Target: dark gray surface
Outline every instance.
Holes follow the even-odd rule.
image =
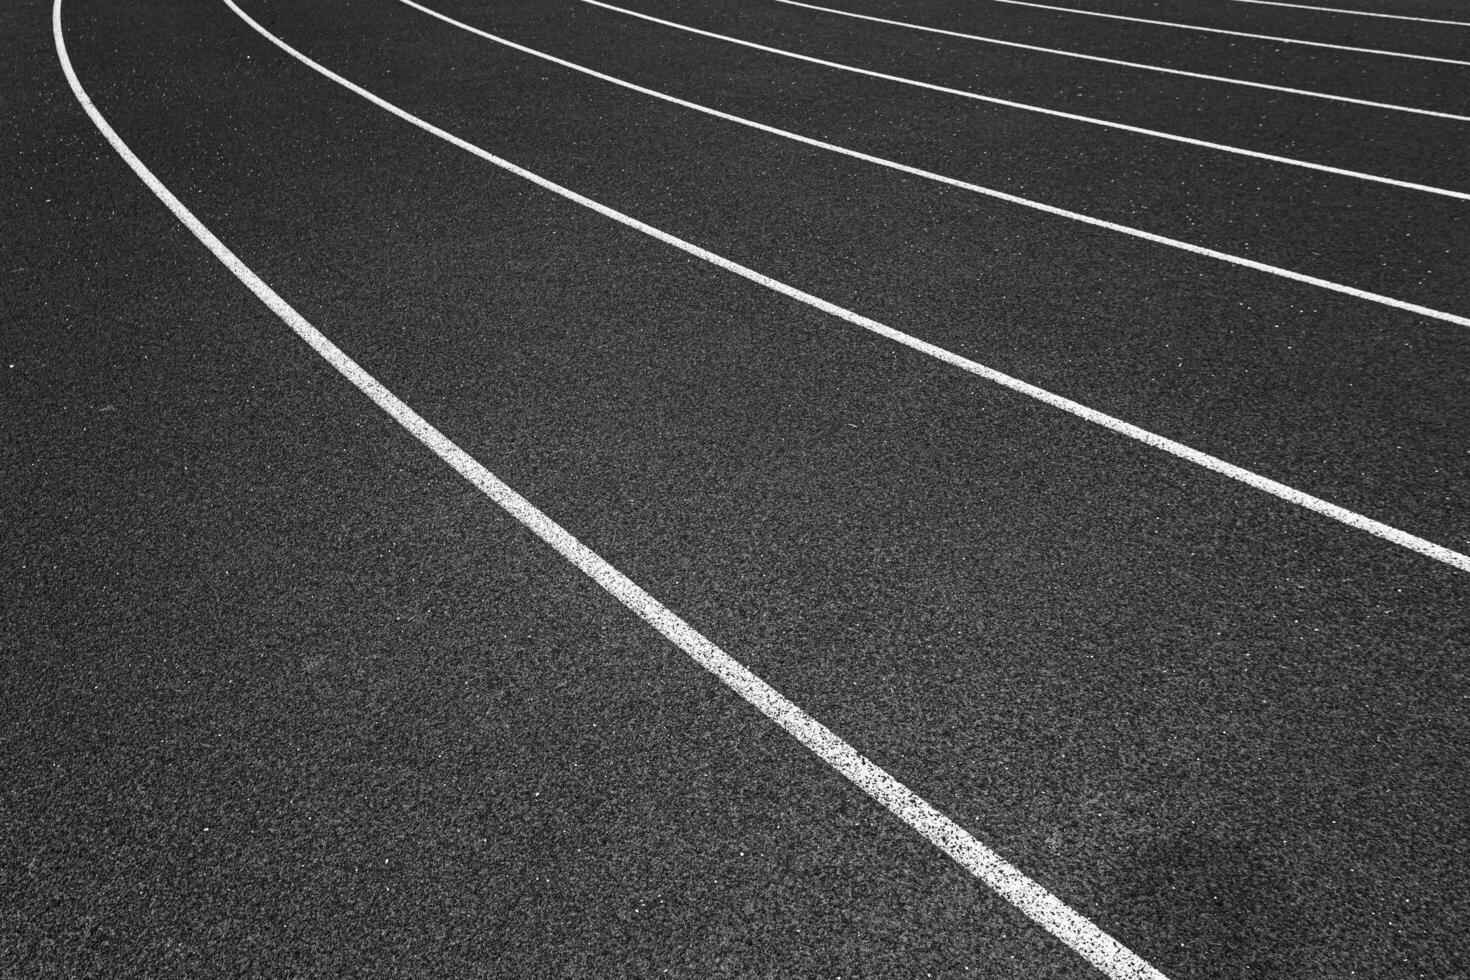
[[[217,3],[67,1],[67,38],[83,85],[144,162],[280,294],[447,435],[780,690],[1171,977],[1455,976],[1465,970],[1467,577],[922,358],[656,243],[429,138],[289,60]],[[499,512],[355,392],[240,287],[128,172],[74,104],[52,51],[47,3],[1,14],[6,126],[19,150],[5,180],[4,538],[0,960],[14,976],[385,975],[1086,976],[1084,964],[850,787]],[[288,41],[359,83],[532,170],[823,297],[1455,549],[1470,547],[1466,331],[1197,259],[750,133],[511,53],[386,0],[305,5],[274,0],[246,8]],[[747,53],[572,3],[487,5],[441,0],[445,13],[683,97],[985,184],[1465,313],[1464,206],[999,111]],[[1111,102],[1128,78],[1076,63],[970,59],[965,48],[765,4],[660,4],[640,8],[830,57],[1130,121],[1464,188],[1463,126],[1253,97],[1224,101],[1155,77]],[[1185,67],[1337,84],[1304,48],[1260,54],[1239,41]],[[1010,7],[931,2],[925,22],[986,32],[1032,20]],[[1385,76],[1378,96],[1453,109],[1437,68]],[[1233,23],[1306,34],[1320,16],[1222,3]],[[1450,30],[1373,25],[1362,35],[1441,51]],[[1147,60],[1173,48],[1131,27],[1103,52]],[[1073,17],[1038,43],[1099,44],[1098,20]]]

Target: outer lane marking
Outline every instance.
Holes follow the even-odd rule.
[[[1452,120],[1470,122],[1470,116],[1276,85],[1260,82],[1141,63],[938,28],[791,0],[774,0],[787,5],[857,19],[973,41],[1141,70],[1271,91],[1385,110],[1396,111]],[[1264,2],[1264,0],[1243,0],[1243,2]]]
[[[261,35],[300,62],[401,119],[473,155],[575,203],[709,263],[842,320],[1016,392],[1274,496],[1457,569],[1470,573],[1470,557],[1278,482],[1016,378],[779,281],[602,204],[499,157],[416,116],[322,66],[263,28],[236,5],[235,0],[222,1]],[[413,4],[439,18],[478,34],[485,33]]]
[[[1429,18],[1342,8],[1334,8],[1286,2],[1279,0],[1232,0],[1236,2],[1291,8],[1323,13],[1344,14],[1433,24],[1470,27],[1470,22]]]
[[[410,0],[399,0],[441,20],[512,48],[629,89],[737,124],[887,168],[1017,205],[1242,267],[1351,296],[1362,300],[1470,328],[1470,318],[1328,280],[1076,212],[851,149],[761,123],[685,100],[616,78],[496,36],[448,17]],[[601,5],[597,0],[584,0]]]
[[[1470,201],[1470,193],[1401,180],[1194,138],[1005,99],[835,62],[674,22],[598,0],[581,0],[594,6],[689,33],[825,67],[958,97],[1078,122],[1295,167],[1466,201]]]
[[[1328,49],[1464,66],[1470,66],[1470,61],[1343,45],[1270,35],[1258,34],[1217,28],[1140,18],[1131,16],[1039,3],[1032,0],[990,0],[996,2],[1031,8],[1173,28]]]
[[[828,764],[1052,934],[1114,980],[1168,980],[1164,975],[1002,858],[743,666],[480,464],[403,402],[308,322],[225,245],[142,163],[105,119],[83,89],[68,56],[61,21],[62,0],[54,0],[52,26],[59,60],[73,93],[98,130],[162,203],[257,297],[313,349],[419,441],[611,595]],[[331,78],[330,72],[277,41],[278,45]],[[271,36],[228,0],[234,11],[264,35]]]

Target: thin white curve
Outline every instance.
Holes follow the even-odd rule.
[[[849,323],[1006,388],[1274,496],[1457,569],[1470,573],[1470,557],[1235,465],[1016,378],[779,281],[641,221],[505,160],[416,116],[324,67],[266,30],[230,0],[222,1],[268,41],[310,68],[401,119],[473,155],[575,203],[709,263]]]
[[[1028,0],[990,0],[994,2],[1037,9],[1193,31],[1357,53],[1464,66],[1470,66],[1470,61],[1401,52],[1344,45],[1278,36],[1253,33],[1135,17],[1131,16],[1039,3]]]
[[[1199,139],[1000,98],[835,62],[682,24],[607,3],[602,0],[581,0],[590,5],[685,32],[824,67],[958,97],[1192,146],[1304,169],[1470,202],[1470,193],[1396,179]]]
[[[1342,14],[1431,24],[1470,27],[1470,22],[1422,17],[1342,8],[1333,8],[1286,2],[1282,0],[1232,0],[1234,2],[1290,8],[1322,13]]]
[[[54,0],[52,25],[59,60],[73,93],[98,130],[153,193],[246,287],[333,367],[431,451],[640,618],[845,777],[1113,980],[1168,980],[1161,973],[1002,858],[743,666],[480,464],[374,378],[306,320],[228,248],[143,164],[104,118],[83,89],[67,53],[61,22],[62,0]],[[240,17],[249,17],[230,3]]]
[[[1470,116],[1296,88],[1231,77],[1202,73],[1042,46],[934,27],[791,0],[774,0],[785,5],[944,36],[1128,68],[1288,94],[1383,110],[1394,111],[1464,122],[1470,122]]]
[[[724,120],[876,165],[1042,212],[1231,264],[1325,289],[1377,304],[1470,328],[1470,318],[1365,290],[1102,219],[943,175],[771,126],[685,100],[616,78],[516,43],[455,20],[410,0],[399,0],[428,14],[460,28],[515,49],[626,88]]]

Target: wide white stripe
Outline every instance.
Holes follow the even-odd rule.
[[[1470,22],[1403,15],[1343,8],[1333,8],[1286,2],[1279,0],[1233,0],[1236,2],[1292,8],[1322,13],[1333,13],[1434,24],[1470,27]]]
[[[239,259],[145,166],[107,122],[82,88],[68,56],[62,30],[61,0],[54,0],[53,31],[59,59],[73,93],[98,129],[133,171],[187,228],[253,293],[330,364],[429,449],[639,617],[826,762],[1011,903],[1114,980],[1166,980],[1164,975],[974,838],[969,833],[795,705],[595,553],[447,438],[325,337]]]
[[[940,35],[1007,47],[1182,77],[1241,86],[1385,110],[1396,111],[1452,120],[1470,122],[1470,116],[1313,91],[1230,77],[1202,73],[1076,52],[927,26],[792,0],[774,0],[791,6]]]
[[[407,122],[515,175],[682,251],[840,319],[990,381],[1272,495],[1461,570],[1470,572],[1470,557],[1270,479],[1018,379],[781,282],[600,203],[505,160],[398,107],[315,62],[263,28],[240,9],[233,0],[223,1],[265,38],[307,66]]]
[[[1470,66],[1470,61],[1378,49],[1351,46],[1193,25],[1038,3],[1031,0],[991,0],[995,2],[1038,9],[1194,31],[1336,50],[1464,66]]]
[[[1127,132],[1212,150],[1396,187],[1470,202],[1470,193],[1400,180],[1194,138],[1000,98],[848,65],[705,30],[613,5],[600,0],[582,0],[591,5],[682,31],[821,66],[963,98]]]

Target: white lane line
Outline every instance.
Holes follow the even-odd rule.
[[[990,0],[992,2],[1079,15],[1103,18],[1199,32],[1209,33],[1358,53],[1465,66],[1470,66],[1470,61],[1378,49],[1374,49],[1238,31],[1171,22],[1033,2],[1029,0]]]
[[[1180,250],[1332,291],[1377,304],[1470,328],[1470,318],[1339,283],[1065,209],[851,149],[761,123],[685,100],[619,79],[504,39],[452,19],[410,0],[399,0],[448,23],[515,49],[626,88],[724,120],[890,169],[1021,206]],[[599,0],[583,0],[603,7]]]
[[[933,27],[827,7],[795,0],[774,0],[787,5],[867,21],[978,42],[1141,70],[1207,81],[1234,85],[1367,107],[1466,122],[1470,122],[1470,116],[1307,90],[1230,77],[1202,73],[1076,52]]]
[[[1470,201],[1470,193],[1406,181],[1189,137],[1010,100],[857,67],[721,34],[664,19],[607,3],[602,0],[581,0],[597,7],[689,33],[829,68],[963,98],[1202,148],[1330,174],[1466,201]]]
[[[1197,450],[1011,376],[781,282],[600,203],[505,160],[410,113],[324,67],[270,33],[241,10],[233,0],[223,1],[267,40],[312,69],[416,127],[551,192],[711,264],[854,325],[1021,394],[1269,494],[1462,571],[1470,572],[1470,556],[1454,551]]]
[[[308,322],[225,245],[148,169],[112,128],[82,88],[67,53],[61,22],[62,0],[54,0],[53,31],[60,63],[74,94],[93,123],[133,171],[166,206],[246,287],[331,365],[429,449],[611,595],[827,763],[1053,935],[1114,980],[1167,980],[1164,975],[994,852],[743,666],[480,464],[385,387]],[[263,33],[262,29],[231,3],[236,12]]]
[[[1282,0],[1232,0],[1236,2],[1291,8],[1316,12],[1343,14],[1432,24],[1470,27],[1470,22],[1403,15],[1343,8],[1334,8],[1286,2]]]

